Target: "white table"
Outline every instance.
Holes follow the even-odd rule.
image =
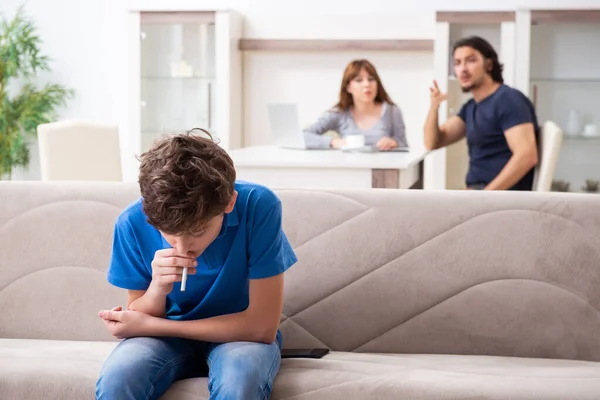
[[[271,187],[302,188],[324,187],[329,188],[422,188],[423,170],[423,161],[426,154],[426,150],[412,150],[408,152],[371,153],[347,152],[336,150],[300,150],[284,149],[272,146],[255,146],[228,151],[236,167],[238,179],[251,181]]]

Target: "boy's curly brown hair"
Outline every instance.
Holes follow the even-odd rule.
[[[166,136],[158,141],[146,152],[140,158],[139,186],[141,191],[143,208],[149,223],[164,233],[174,235],[186,235],[196,233],[212,218],[223,213],[233,196],[236,174],[233,162],[225,150],[218,145],[206,130],[195,128],[185,133]]]

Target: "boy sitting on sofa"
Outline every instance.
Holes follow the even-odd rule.
[[[275,376],[280,366],[281,334],[278,330],[283,299],[283,274],[297,259],[282,229],[282,206],[276,195],[267,188],[255,184],[237,182],[233,162],[226,152],[213,141],[196,134],[201,132],[193,130],[185,134],[175,135],[159,141],[141,157],[139,184],[142,196],[123,211],[115,223],[113,250],[107,278],[111,284],[128,290],[127,307],[100,311],[99,316],[114,336],[123,339],[106,360],[96,386],[96,396],[100,399],[158,399],[174,381],[207,375],[210,399],[264,399],[270,397]]]

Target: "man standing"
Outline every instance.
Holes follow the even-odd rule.
[[[469,167],[466,179],[468,189],[501,190],[532,190],[534,174],[534,168],[538,162],[538,152],[537,147],[539,128],[533,104],[523,93],[504,84],[501,65],[496,52],[488,42],[478,37],[470,37],[459,40],[453,47],[454,72],[464,93],[470,92],[473,98],[463,105],[457,116],[452,116],[442,125],[438,127],[438,108],[448,95],[440,93],[436,81],[431,89],[431,107],[424,127],[425,147],[430,150],[438,149],[458,141],[466,136],[469,150]]]

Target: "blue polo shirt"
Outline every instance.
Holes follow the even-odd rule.
[[[533,123],[537,142],[539,137],[539,127],[534,107],[530,100],[520,91],[502,84],[494,93],[479,102],[472,99],[465,103],[457,115],[465,122],[467,142],[469,151],[469,167],[466,179],[467,185],[487,185],[500,173],[512,155],[504,134],[505,131],[519,124],[528,123]],[[510,189],[515,190],[532,190],[534,174],[533,167],[525,176]]]
[[[180,291],[181,283],[175,283],[166,301],[166,317],[175,320],[192,320],[245,311],[249,303],[249,279],[265,278],[281,274],[296,262],[297,258],[282,229],[282,206],[277,196],[268,188],[255,184],[237,181],[235,185],[238,196],[233,211],[225,215],[219,235],[197,260],[197,273],[188,275],[185,292]],[[149,224],[143,211],[140,198],[122,212],[115,223],[113,249],[107,279],[112,285],[131,290],[146,290],[152,279],[151,263],[157,250],[171,247],[156,228]]]

